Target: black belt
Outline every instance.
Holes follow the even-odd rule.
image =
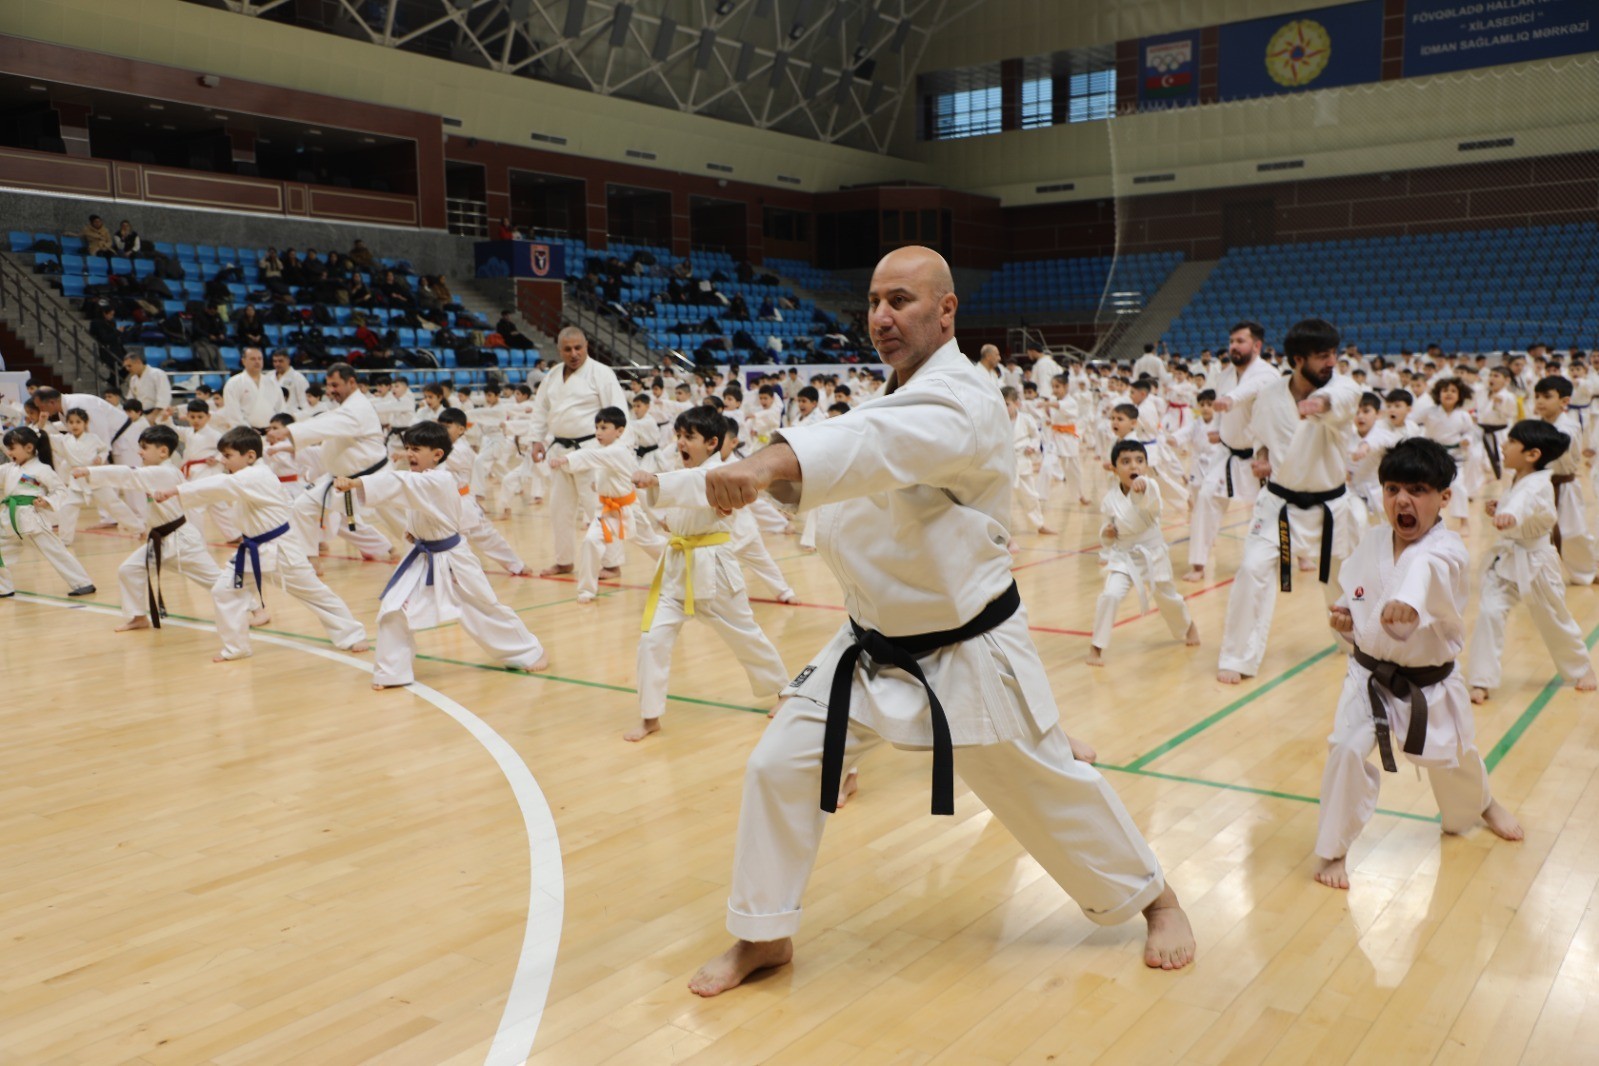
[[[1558,553],[1563,556],[1563,537],[1558,518],[1558,509],[1563,488],[1575,480],[1575,475],[1567,474],[1551,475],[1551,477],[1557,514],[1557,522],[1550,535],[1551,543]]]
[[[657,450],[660,445],[652,445],[648,446],[635,447],[636,456],[641,459],[646,455]]]
[[[1330,579],[1330,567],[1332,555],[1333,517],[1327,502],[1345,495],[1346,485],[1339,485],[1332,489],[1320,492],[1300,492],[1286,488],[1268,479],[1266,486],[1268,491],[1285,501],[1278,517],[1280,587],[1283,592],[1291,592],[1293,564],[1288,512],[1290,506],[1308,510],[1319,506],[1323,513],[1318,580],[1325,585]]]
[[[1226,485],[1226,493],[1229,498],[1233,498],[1235,494],[1231,459],[1248,460],[1254,458],[1254,448],[1234,448],[1224,444],[1231,456],[1225,465]]]
[[[899,668],[919,681],[928,695],[933,731],[933,777],[931,810],[934,815],[953,815],[953,743],[946,714],[917,660],[941,648],[977,638],[1008,620],[1020,606],[1019,592],[1014,580],[1007,590],[970,621],[957,629],[892,638],[849,621],[856,641],[844,650],[832,678],[822,757],[820,806],[824,812],[835,812],[842,776],[849,722],[852,685],[856,667],[863,652],[877,664]]]
[[[1500,448],[1497,438],[1497,432],[1506,429],[1506,425],[1489,425],[1483,424],[1478,427],[1482,432],[1486,451],[1496,480],[1502,478],[1502,464]]]
[[[357,526],[353,493],[345,493],[344,500],[348,529],[353,533]],[[336,475],[334,479],[330,479],[322,494],[319,509],[318,527],[320,527],[325,519],[325,514],[329,497],[333,489],[333,480],[336,480]],[[386,455],[369,467],[349,476],[353,480],[378,472],[390,461]]]
[[[555,437],[552,444],[558,444],[570,450],[576,450],[580,449],[582,444],[595,438],[595,434],[591,434],[581,437]]]
[[[1407,733],[1402,749],[1407,755],[1420,756],[1424,753],[1428,720],[1428,706],[1424,692],[1425,687],[1442,682],[1452,674],[1455,664],[1451,662],[1429,667],[1408,667],[1375,658],[1355,647],[1352,654],[1357,663],[1368,670],[1367,692],[1374,720],[1374,729],[1384,771],[1398,772],[1392,748],[1390,724],[1379,689],[1385,690],[1400,699],[1409,699],[1411,713]]]
[[[150,528],[147,535],[148,545],[145,561],[147,577],[147,592],[149,612],[153,628],[161,629],[161,620],[167,614],[160,586],[160,578],[162,563],[162,543],[164,538],[181,528],[186,523],[186,516],[180,514],[175,520]]]

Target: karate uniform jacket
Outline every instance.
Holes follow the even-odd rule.
[[[1500,497],[1496,509],[1496,515],[1513,515],[1517,520],[1515,525],[1499,532],[1487,570],[1515,586],[1523,596],[1528,594],[1536,578],[1545,577],[1553,589],[1562,590],[1564,584],[1558,554],[1549,537],[1558,523],[1551,469],[1547,467],[1516,478]]]
[[[336,476],[353,476],[385,458],[384,433],[371,399],[364,393],[356,390],[338,408],[286,427],[296,452],[305,447],[321,445],[321,467]]]
[[[36,456],[23,464],[9,463],[0,467],[0,498],[19,496],[42,498],[57,511],[66,503],[67,486],[51,467],[46,465]],[[19,532],[23,536],[32,536],[52,532],[53,522],[30,505],[18,507],[16,514],[16,528],[13,529],[7,508],[0,507],[0,538],[16,536]]]
[[[1122,573],[1129,577],[1138,591],[1141,603],[1147,604],[1146,590],[1157,584],[1172,581],[1170,557],[1161,524],[1162,501],[1157,479],[1151,474],[1142,478],[1145,487],[1142,493],[1124,492],[1118,483],[1107,492],[1101,501],[1101,512],[1107,521],[1100,531],[1101,558],[1105,563],[1107,572]],[[1109,525],[1114,525],[1117,535],[1113,538],[1107,534]]]
[[[397,471],[389,468],[361,477],[359,489],[364,505],[405,511],[405,532],[412,538],[436,542],[461,532],[463,508],[455,476],[442,466],[426,471]],[[412,630],[434,626],[460,619],[462,598],[457,586],[456,567],[476,568],[478,578],[482,576],[481,565],[463,539],[454,548],[433,555],[433,585],[427,585],[428,563],[425,554],[396,570],[397,577],[380,600],[379,617],[399,610]]]
[[[705,487],[706,472],[722,464],[719,457],[713,456],[697,467],[660,473],[655,488],[640,491],[643,502],[651,509],[670,536],[691,536],[718,532],[735,533],[731,516],[723,516],[708,506]],[[731,539],[725,543],[692,549],[695,602],[744,594],[744,578],[734,555]],[[668,548],[665,554],[660,596],[681,601],[685,595],[686,552]]]

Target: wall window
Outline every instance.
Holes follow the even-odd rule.
[[[939,94],[935,98],[933,139],[951,139],[985,135],[1001,132],[1001,88],[997,85],[991,87],[965,90],[957,90]]]
[[[1024,81],[1021,90],[1021,127],[1026,130],[1050,126],[1053,122],[1053,81],[1048,77],[1040,77]]]
[[[1099,70],[1072,74],[1069,79],[1070,93],[1067,120],[1072,123],[1108,119],[1115,114],[1115,73],[1113,67]]]

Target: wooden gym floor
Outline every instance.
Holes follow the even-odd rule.
[[[1098,521],[1055,496],[1056,537],[1022,536],[1017,575],[1069,729],[1098,746],[1103,769],[1147,835],[1195,921],[1199,961],[1181,974],[1150,972],[1141,963],[1142,922],[1098,929],[963,789],[953,819],[927,815],[928,757],[885,749],[864,764],[861,794],[832,820],[808,895],[795,964],[714,1001],[689,995],[686,978],[729,940],[722,926],[743,763],[766,721],[734,662],[706,628],[684,629],[664,732],[637,746],[619,739],[635,719],[634,648],[650,567],[638,552],[595,606],[576,606],[570,582],[495,578],[496,586],[551,650],[552,673],[535,678],[492,669],[456,625],[420,635],[419,687],[373,694],[359,657],[331,653],[311,615],[277,589],[267,593],[275,619],[250,660],[215,666],[206,592],[171,572],[164,585],[174,624],[158,633],[113,634],[117,564],[136,542],[106,533],[82,533],[76,549],[100,586],[91,603],[73,600],[35,552],[7,552],[21,595],[0,603],[0,798],[0,1063],[516,1063],[611,1063],[800,1064],[1590,1062],[1599,1019],[1599,700],[1562,688],[1526,617],[1513,619],[1505,685],[1476,720],[1496,793],[1526,824],[1526,843],[1507,845],[1482,832],[1441,840],[1429,791],[1411,770],[1384,777],[1381,809],[1352,854],[1353,890],[1335,893],[1310,880],[1316,794],[1341,671],[1313,580],[1281,599],[1261,676],[1235,689],[1214,683],[1216,647],[1246,512],[1234,510],[1212,583],[1186,588],[1205,644],[1186,650],[1129,598],[1104,671],[1081,664],[1101,576],[1093,551]],[[781,535],[768,541],[805,605],[756,604],[756,613],[795,672],[844,619],[826,567]],[[328,580],[370,625],[388,566],[334,558]],[[548,561],[548,514],[523,504],[505,528],[535,568]],[[1569,592],[1590,645],[1599,634],[1599,589]],[[1491,538],[1478,506],[1471,545],[1479,571]],[[1184,564],[1186,527],[1173,516],[1174,563]]]

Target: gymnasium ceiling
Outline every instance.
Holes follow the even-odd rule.
[[[354,39],[685,112],[877,152],[887,151],[905,94],[913,92],[916,66],[929,40],[943,27],[980,4],[978,0],[411,0],[189,0],[244,15],[334,33]]]

